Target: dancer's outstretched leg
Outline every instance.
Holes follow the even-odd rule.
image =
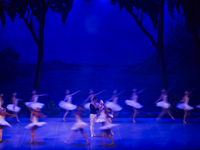
[[[184,117],[183,123],[188,123],[185,121],[188,113],[188,111],[187,110],[183,111],[185,112]]]
[[[136,122],[135,119],[135,118],[137,114],[137,110],[138,109],[134,108],[133,120],[134,124]]]
[[[160,120],[161,116],[162,118],[166,112],[166,109],[163,109],[162,112],[161,112],[156,120],[156,121]]]
[[[68,143],[69,143],[70,139],[72,139],[76,136],[77,132],[77,130],[75,130],[75,132],[74,130],[68,139],[63,142]]]
[[[171,118],[171,119],[175,121],[175,120],[171,113],[169,109],[168,108],[167,112]]]
[[[31,140],[30,144],[34,143],[33,142],[34,134],[36,133],[34,133],[37,128],[37,126],[34,126],[31,130]]]

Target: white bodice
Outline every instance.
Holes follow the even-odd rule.
[[[118,99],[117,95],[113,100],[114,103],[117,103]]]
[[[164,95],[162,101],[167,102],[168,102],[168,95]]]
[[[38,122],[38,118],[34,115],[33,117],[33,121],[31,122],[35,123]]]
[[[184,103],[187,104],[189,103],[189,97],[185,98],[185,99]]]
[[[13,103],[16,107],[18,104],[18,99],[16,98],[14,98]]]
[[[70,95],[66,95],[65,100],[69,103],[73,102],[72,101],[72,96]]]
[[[38,96],[37,95],[33,95],[32,98],[34,103],[36,103],[38,100]]]
[[[136,102],[137,102],[138,96],[135,94],[132,95],[132,100]]]
[[[77,122],[81,122],[82,121],[79,115],[75,115],[76,121]]]

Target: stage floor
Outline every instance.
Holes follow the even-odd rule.
[[[181,117],[174,122],[169,118],[163,118],[158,122],[156,122],[156,118],[136,118],[137,123],[133,123],[131,118],[120,118],[112,123],[119,124],[119,126],[112,129],[114,133],[113,139],[116,145],[112,146],[109,146],[110,141],[108,137],[90,137],[90,133],[89,126],[83,130],[91,143],[87,147],[85,144],[86,142],[80,131],[71,143],[63,143],[70,135],[72,133],[71,128],[75,122],[75,118],[66,118],[67,122],[63,122],[61,118],[53,118],[43,119],[39,120],[47,122],[47,125],[37,129],[36,133],[44,140],[37,138],[34,139],[34,144],[29,144],[30,140],[30,130],[25,128],[26,125],[30,123],[28,118],[20,118],[21,123],[15,123],[15,118],[9,119],[8,117],[7,121],[13,126],[10,128],[8,127],[4,129],[3,134],[3,140],[0,144],[0,149],[7,150],[16,149],[29,150],[42,150],[53,149],[58,150],[62,149],[69,150],[81,149],[94,150],[102,150],[111,149],[115,150],[144,149],[200,149],[200,118],[187,118],[188,124],[183,124]],[[98,127],[101,127],[101,124],[97,123],[95,125],[95,134],[98,135],[102,134]],[[83,120],[89,124],[88,118],[83,118]]]

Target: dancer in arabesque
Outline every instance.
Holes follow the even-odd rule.
[[[161,94],[157,101],[155,102],[157,107],[161,107],[162,108],[162,112],[160,113],[157,119],[157,121],[160,120],[161,116],[162,118],[164,114],[168,113],[171,118],[171,119],[175,121],[175,120],[170,111],[170,107],[171,105],[172,104],[168,103],[168,94],[170,90],[166,91],[167,90],[163,89],[161,90]]]
[[[81,91],[79,90],[71,94],[70,95],[70,91],[68,90],[66,90],[66,95],[63,101],[62,100],[59,104],[60,107],[66,110],[66,111],[63,117],[63,121],[66,121],[65,118],[67,115],[69,111],[70,110],[74,110],[78,107],[76,105],[72,104],[72,96],[78,93],[79,92]]]
[[[136,122],[135,119],[135,118],[138,113],[138,109],[142,108],[143,106],[139,103],[137,102],[138,98],[138,94],[139,94],[145,90],[146,89],[148,88],[145,88],[141,90],[138,92],[137,91],[136,87],[135,89],[134,87],[133,92],[131,96],[130,100],[125,100],[125,103],[130,106],[133,107],[134,110],[133,119],[134,124]]]
[[[119,93],[117,93],[117,90],[114,90],[113,93],[113,95],[105,104],[106,107],[111,109],[112,111],[112,113],[110,114],[114,115],[114,112],[117,112],[122,110],[122,107],[121,106],[117,104],[118,100],[118,96],[124,92],[125,91],[123,91]],[[111,101],[113,102],[108,102]]]
[[[33,90],[32,92],[32,96],[30,100],[30,102],[25,102],[25,104],[29,109],[31,113],[30,116],[30,121],[32,121],[33,114],[33,110],[35,110],[37,108],[42,109],[43,108],[45,104],[38,102],[38,98],[43,96],[47,96],[49,94],[37,94],[37,91]]]
[[[18,118],[18,114],[17,114],[21,109],[18,105],[18,101],[23,100],[16,97],[17,93],[18,92],[14,92],[12,98],[12,103],[14,104],[8,104],[6,108],[10,111],[12,111],[16,116],[17,122],[20,122]]]
[[[180,103],[178,103],[176,107],[180,109],[183,109],[184,110],[183,123],[185,123],[186,125],[186,122],[187,124],[186,119],[188,112],[189,111],[195,108],[193,107],[188,104],[189,102],[189,96],[193,91],[195,88],[194,88],[189,92],[190,91],[185,91],[184,94],[185,94],[181,100]]]

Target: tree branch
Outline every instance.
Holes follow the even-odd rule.
[[[35,33],[32,25],[28,23],[28,22],[23,15],[23,19],[25,23],[29,29],[37,45],[39,44],[39,41]]]
[[[156,42],[150,33],[144,28],[140,22],[137,17],[137,15],[130,11],[125,7],[125,8],[127,11],[128,12],[132,15],[140,29],[144,32],[145,36],[146,34],[147,36],[150,40],[155,48],[157,49],[157,43]]]
[[[28,12],[26,20],[28,20],[30,12],[30,9],[28,9]]]
[[[140,22],[142,25],[143,17],[143,10],[142,10],[140,18]]]

